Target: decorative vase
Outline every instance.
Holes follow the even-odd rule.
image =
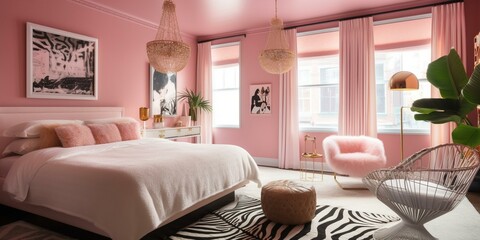
[[[154,115],[154,119],[153,126],[154,129],[159,129],[164,127],[164,124],[162,115]]]

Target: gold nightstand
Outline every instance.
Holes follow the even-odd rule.
[[[323,164],[323,154],[319,153],[317,153],[316,148],[316,137],[313,137],[309,135],[305,135],[305,142],[304,151],[301,155],[300,161],[301,179],[304,180],[315,180],[316,166],[315,162],[320,162],[321,168],[321,181],[323,181],[323,173],[324,169]],[[311,152],[307,151],[307,145],[311,145]],[[307,164],[310,163],[311,167],[312,168],[308,169]]]

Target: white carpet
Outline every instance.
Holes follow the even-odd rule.
[[[334,206],[359,211],[395,215],[395,213],[382,203],[368,190],[343,190],[337,186],[333,179],[333,175],[323,175],[323,181],[319,181],[321,175],[317,174],[315,181],[302,181],[307,184],[311,184],[315,187],[317,195],[317,204]],[[440,239],[452,240],[457,239],[461,240],[480,239],[480,215],[466,197],[453,211],[452,211],[426,224],[426,228],[431,234]],[[300,180],[300,172],[267,167],[260,167],[260,177],[263,185],[271,181],[281,179]],[[235,192],[239,194],[243,194],[260,199],[260,190],[255,183],[251,183]],[[352,181],[353,178],[344,178],[340,177],[340,182]],[[353,179],[359,184],[361,183],[361,179]]]

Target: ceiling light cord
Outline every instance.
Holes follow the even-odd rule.
[[[277,0],[275,0],[275,18],[277,18]]]

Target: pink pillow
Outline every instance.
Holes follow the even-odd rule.
[[[4,130],[2,136],[9,137],[32,138],[39,137],[43,128],[48,127],[52,125],[75,124],[80,124],[83,122],[79,120],[34,120],[32,121],[24,122],[10,127]]]
[[[55,128],[55,131],[62,144],[63,147],[73,147],[78,146],[93,145],[95,144],[95,140],[89,127],[85,125],[79,124],[68,124],[60,126]]]
[[[123,141],[140,139],[141,135],[140,134],[139,126],[137,122],[125,122],[121,123],[115,123],[120,133],[121,137]]]
[[[111,124],[89,124],[87,125],[90,129],[97,144],[101,144],[115,142],[122,141],[122,138],[120,134],[119,130],[115,124],[113,123],[109,123]]]

